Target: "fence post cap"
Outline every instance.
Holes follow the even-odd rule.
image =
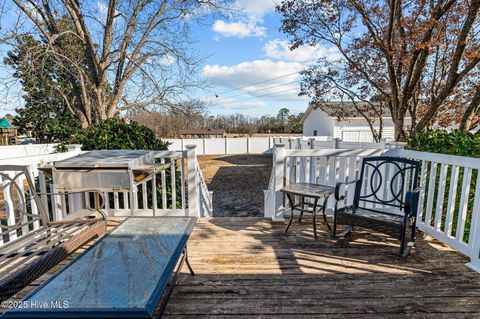
[[[192,144],[185,145],[185,148],[188,149],[195,149],[196,147],[197,146],[193,144]]]

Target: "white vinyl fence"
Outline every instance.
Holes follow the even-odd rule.
[[[23,145],[0,146],[0,160],[10,158],[22,157],[38,155],[43,155],[53,153],[54,149],[57,144],[27,144]],[[74,148],[77,147],[73,145]]]
[[[279,143],[284,143],[289,148],[310,148],[310,144],[312,141],[325,142],[330,138],[327,136],[319,136],[315,137],[264,137],[220,138],[213,138],[169,139],[161,139],[170,143],[169,150],[175,151],[186,150],[186,145],[195,145],[197,149],[197,155],[210,155],[233,154],[260,154],[271,153],[273,146]]]
[[[401,148],[381,149],[303,149],[299,150],[287,149],[282,145],[277,145],[273,155],[273,167],[269,187],[264,193],[265,197],[265,205],[264,210],[265,216],[277,220],[283,219],[284,213],[288,213],[283,196],[280,190],[285,185],[296,182],[309,182],[335,186],[336,182],[351,181],[357,178],[363,157],[375,155],[395,156],[408,158],[417,160],[421,162],[420,180],[419,184],[422,189],[419,208],[417,225],[419,229],[469,257],[471,262],[466,265],[480,273],[480,159],[474,158],[410,151]],[[352,201],[354,183],[346,187],[347,201]],[[333,197],[329,202],[327,207],[331,210],[333,206]]]

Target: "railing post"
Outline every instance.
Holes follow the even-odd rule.
[[[471,231],[475,231],[473,244],[472,249],[472,253],[470,257],[470,261],[471,262],[467,263],[467,268],[468,267],[477,272],[480,272],[480,232],[478,228],[480,224],[478,216],[474,220],[472,219]]]
[[[186,145],[187,169],[187,184],[188,196],[187,194],[188,202],[188,216],[199,216],[198,207],[198,201],[199,195],[197,179],[196,168],[196,156],[195,151],[196,145]]]
[[[206,138],[203,138],[203,155],[207,155],[207,148],[206,143],[207,145],[206,141]]]
[[[472,248],[470,256],[470,262],[466,264],[466,266],[477,272],[480,272],[480,211],[480,199],[478,195],[480,192],[480,174],[478,174],[476,182],[475,197],[472,210],[472,215],[471,219],[470,232],[474,232],[470,234],[469,242],[472,239]]]
[[[381,139],[379,144],[380,144],[381,149],[386,149],[387,143],[385,138],[383,138]]]
[[[251,138],[247,137],[247,146],[246,144],[247,150],[247,154],[250,154],[250,139]]]
[[[309,143],[310,149],[314,149],[314,146],[315,138],[309,138]]]
[[[225,137],[225,153],[227,156],[228,152],[228,137]]]
[[[340,140],[339,138],[334,138],[332,141],[332,147],[333,149],[337,149],[339,148],[339,144]]]
[[[285,144],[276,144],[274,148],[273,160],[274,178],[274,190],[275,209],[271,220],[279,221],[283,221],[283,194],[279,191],[284,185],[284,173],[285,151]]]

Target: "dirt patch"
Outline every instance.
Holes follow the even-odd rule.
[[[263,190],[268,188],[268,184],[271,172],[272,160],[271,155],[206,155],[197,157],[203,174],[209,190],[213,192],[213,215],[222,217],[229,216],[239,217],[252,216],[259,216],[263,215],[263,211],[264,199]]]

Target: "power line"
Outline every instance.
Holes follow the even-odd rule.
[[[290,89],[284,90],[272,93],[265,94],[251,97],[239,100],[227,102],[226,103],[214,104],[211,106],[221,106],[233,103],[237,103],[252,99],[268,96],[279,94],[291,91],[297,90],[297,88],[292,88]]]
[[[266,90],[283,86],[295,83],[297,83],[301,80],[297,80],[293,81],[276,85],[266,87],[258,88],[254,90],[250,90],[246,92],[233,95],[229,96],[221,97],[218,99],[222,100],[240,96],[243,95],[250,94],[253,92],[261,91],[262,90]]]
[[[294,75],[300,73],[300,71],[296,71],[298,72],[294,72],[280,76],[264,80],[257,82],[252,83],[244,86],[238,87],[240,88],[231,89],[218,93],[215,95],[219,95],[239,90],[252,86],[268,82],[279,79]]]

